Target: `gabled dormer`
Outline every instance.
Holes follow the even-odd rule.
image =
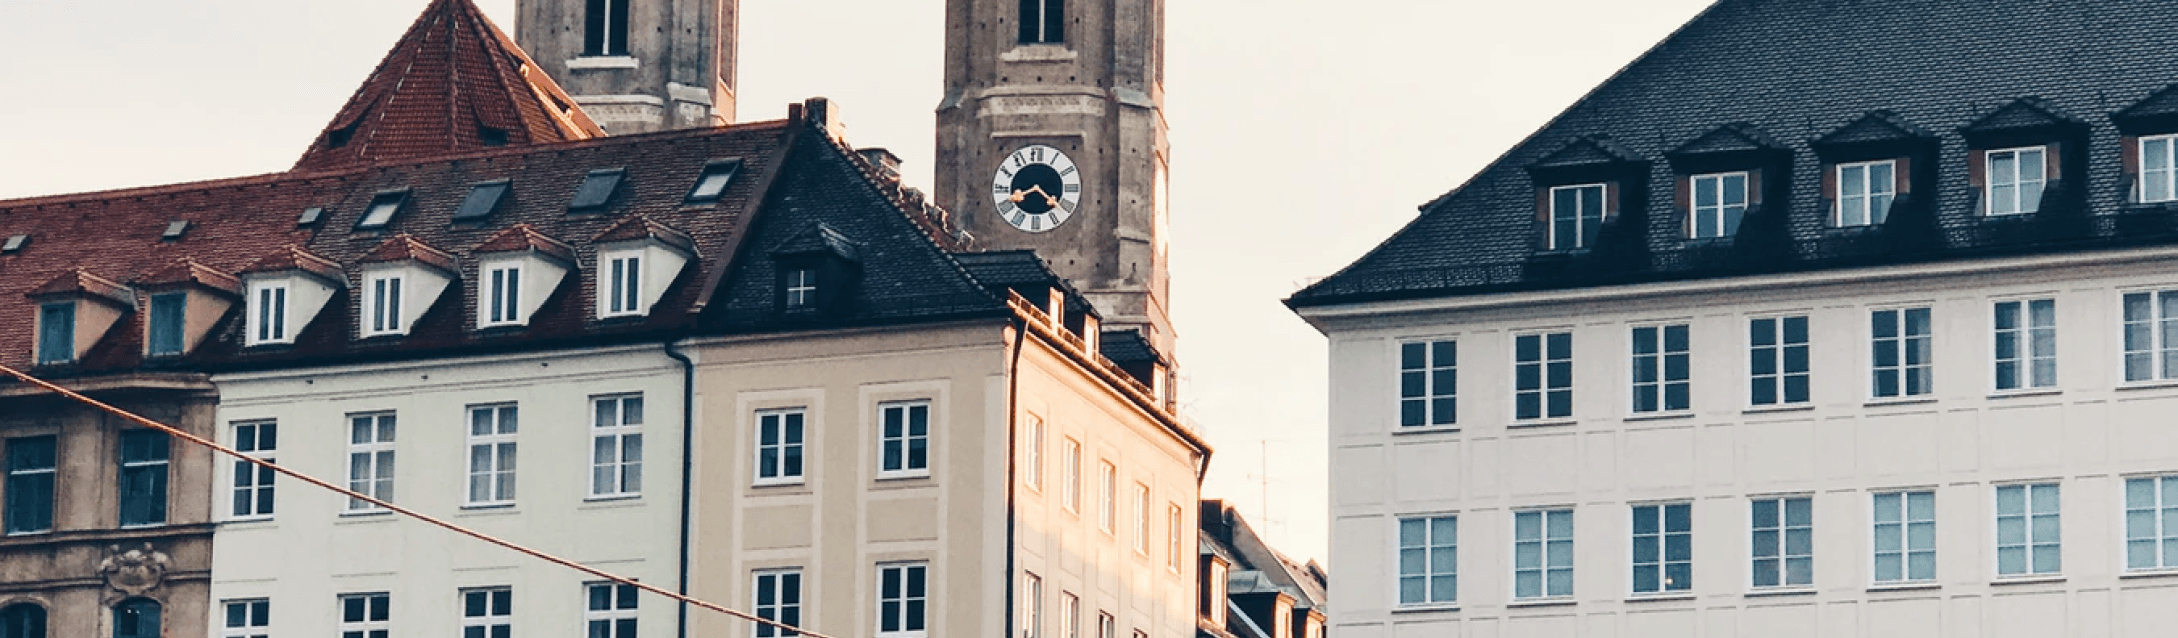
[[[619,221],[591,241],[596,248],[595,281],[596,318],[645,317],[696,254],[693,240],[688,235],[638,214]]]
[[[189,259],[182,259],[137,281],[136,288],[148,298],[144,327],[144,355],[149,358],[182,356],[194,351],[218,322],[243,296],[243,281],[235,276],[203,265]]]
[[[1822,162],[1821,192],[1828,212],[1828,227],[1842,229],[1896,227],[1890,220],[1894,211],[1923,210],[1934,196],[1935,176],[1934,163],[1938,142],[1935,135],[1887,110],[1867,113],[1810,143]]]
[[[2121,134],[2121,175],[2127,203],[2168,206],[2178,202],[2178,85],[2171,85],[2152,94],[2112,116],[2112,120]]]
[[[402,234],[383,242],[361,259],[361,281],[358,328],[358,337],[367,337],[406,335],[412,326],[447,290],[459,272],[454,256],[424,244],[410,235]]]
[[[292,344],[297,335],[317,317],[334,294],[346,285],[345,275],[338,263],[294,246],[289,246],[252,264],[241,272],[246,302],[245,344],[249,346]]]
[[[1648,163],[1604,134],[1574,138],[1555,151],[1526,167],[1536,189],[1535,245],[1538,252],[1558,254],[1591,251],[1614,238],[1604,236],[1606,225],[1619,225],[1622,214],[1638,219],[1646,198]],[[1641,223],[1631,223],[1630,227],[1639,228]]]
[[[1759,128],[1745,122],[1722,125],[1665,153],[1674,174],[1673,213],[1684,221],[1679,226],[1683,238],[1691,241],[1734,240],[1749,215],[1761,213],[1766,203],[1781,200],[1790,189],[1790,151]],[[1785,209],[1778,207],[1777,214],[1783,214]]]
[[[861,245],[825,224],[817,223],[780,243],[769,252],[778,274],[775,299],[780,313],[790,316],[811,316],[841,312],[861,280]]]
[[[66,365],[76,363],[135,307],[135,292],[120,284],[78,268],[61,274],[27,293],[36,309],[35,324],[34,361],[39,365]]]
[[[476,283],[476,327],[480,329],[526,325],[576,264],[576,253],[570,245],[545,235],[528,224],[517,224],[493,235],[472,251],[478,264]]]
[[[1968,146],[1967,180],[1973,187],[1974,212],[1983,219],[1997,219],[2043,212],[2046,204],[2061,210],[2078,212],[2084,209],[2086,151],[2089,126],[2042,98],[2028,97],[2008,102],[1959,129]]]

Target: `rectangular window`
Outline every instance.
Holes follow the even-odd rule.
[[[1752,585],[1757,588],[1812,586],[1812,499],[1808,497],[1784,497],[1756,499],[1751,502]]]
[[[2000,391],[2033,388],[2048,388],[2056,386],[2055,300],[2051,299],[1997,302],[1993,307],[1995,388]]]
[[[710,203],[718,200],[736,175],[742,163],[737,160],[713,161],[706,165],[697,182],[686,197],[684,203],[691,204]]]
[[[1037,574],[1024,572],[1021,594],[1021,608],[1019,618],[1021,624],[1019,635],[1023,638],[1039,638],[1042,634],[1043,619],[1042,614],[1042,580]]]
[[[355,230],[371,230],[382,229],[388,226],[402,207],[408,195],[407,191],[379,192],[355,225]]]
[[[402,308],[404,278],[398,275],[372,275],[366,285],[364,307],[366,336],[403,333]]]
[[[1112,534],[1115,528],[1116,468],[1110,461],[1100,461],[1100,500],[1099,525],[1101,530],[1108,534]]]
[[[146,353],[153,356],[177,355],[182,353],[183,348],[188,292],[171,292],[151,295],[149,313],[147,320]]]
[[[1805,316],[1751,319],[1749,324],[1750,344],[1750,404],[1756,406],[1806,403],[1810,400],[1809,393],[1810,385],[1809,318]]]
[[[123,527],[165,524],[167,518],[168,465],[171,448],[169,436],[165,432],[147,429],[123,431],[120,436],[119,522]]]
[[[795,269],[787,272],[785,276],[785,307],[791,309],[811,308],[815,306],[815,297],[817,282],[816,271],[811,269]]]
[[[2126,568],[2133,571],[2178,568],[2178,475],[2127,479],[2125,485]]]
[[[758,413],[757,484],[786,484],[802,482],[803,471],[804,423],[805,413],[801,408],[765,411]]]
[[[37,354],[38,364],[63,364],[75,361],[75,302],[70,302],[41,304],[38,322],[39,336]]]
[[[392,413],[350,415],[350,440],[348,444],[348,489],[387,502],[394,501],[396,415]],[[379,509],[376,504],[356,498],[350,498],[346,510],[352,512],[372,511]]]
[[[1457,602],[1457,518],[1452,516],[1400,518],[1398,533],[1398,585],[1400,605],[1450,604]],[[1227,604],[1222,600],[1212,600],[1209,604],[1221,607]]]
[[[512,634],[511,587],[495,587],[489,588],[465,589],[461,591],[462,609],[462,638],[509,638]]]
[[[1747,208],[1749,174],[1744,172],[1694,176],[1691,181],[1693,205],[1691,211],[1690,237],[1697,239],[1727,238],[1735,236]]]
[[[246,519],[269,518],[274,514],[274,481],[276,474],[272,469],[239,459],[232,462],[232,495],[230,513],[231,519]],[[260,422],[238,423],[233,426],[235,449],[254,458],[269,462],[276,461],[277,422]]]
[[[1872,396],[1879,398],[1921,396],[1933,393],[1933,353],[1931,339],[1931,312],[1928,307],[1875,311],[1871,313],[1872,359]]]
[[[269,599],[255,599],[253,600],[228,600],[222,602],[223,620],[219,634],[220,638],[269,638]]]
[[[1065,42],[1064,33],[1066,12],[1064,0],[1021,0],[1019,44],[1060,44]]]
[[[2178,379],[2178,289],[2164,291],[2131,293],[2123,295],[2123,330],[2125,378],[2127,382]]]
[[[1632,557],[1633,591],[1638,594],[1692,591],[1691,503],[1633,506]]]
[[[608,582],[595,582],[584,584],[587,602],[583,616],[586,638],[637,638],[637,630],[639,590],[631,585]]]
[[[484,282],[480,327],[521,324],[522,320],[520,313],[520,292],[522,269],[519,264],[503,264],[486,267]]]
[[[1518,511],[1514,517],[1515,536],[1514,559],[1515,597],[1521,599],[1573,596],[1574,540],[1573,509]]]
[[[1175,503],[1168,503],[1168,547],[1167,564],[1168,570],[1174,573],[1179,573],[1182,567],[1183,533],[1186,528],[1182,507]]]
[[[478,406],[469,408],[467,505],[511,505],[516,499],[516,465],[518,422],[518,408],[514,405]]]
[[[626,253],[605,258],[607,266],[600,272],[608,278],[599,288],[604,301],[601,310],[601,317],[640,315],[644,310],[641,306],[641,258],[639,253]]]
[[[383,592],[358,594],[343,594],[338,597],[341,613],[340,638],[390,638],[390,594]]]
[[[1137,483],[1135,493],[1136,512],[1134,528],[1134,548],[1137,553],[1146,556],[1149,548],[1150,521],[1148,517],[1150,504],[1149,489],[1145,484]]]
[[[37,436],[11,439],[6,442],[8,463],[5,490],[5,529],[7,534],[22,534],[52,531],[55,490],[56,462],[56,436]]]
[[[1059,601],[1058,620],[1061,624],[1060,638],[1080,638],[1079,598],[1074,594],[1069,592],[1062,592]]]
[[[1063,446],[1062,468],[1063,480],[1062,506],[1068,511],[1079,514],[1080,510],[1081,486],[1080,464],[1081,460],[1081,443],[1069,437],[1064,439]]]
[[[629,28],[628,24],[630,0],[587,0],[585,16],[584,56],[625,56],[629,54],[628,47]]]
[[[921,638],[927,635],[926,622],[928,600],[926,586],[927,564],[921,563],[879,565],[878,581],[878,612],[877,635],[883,638]]]
[[[2046,163],[2044,147],[2036,147],[1990,151],[1986,152],[1987,184],[1987,214],[1993,216],[2032,213],[2038,210],[2045,184]]]
[[[1548,250],[1561,251],[1585,249],[1593,246],[1602,227],[1605,203],[1605,184],[1590,184],[1574,186],[1554,187],[1550,189],[1550,224],[1548,232]]]
[[[1843,227],[1878,225],[1884,223],[1896,193],[1895,160],[1837,165],[1837,182],[1838,192],[1836,226]]]
[[[1516,420],[1571,417],[1572,413],[1572,335],[1569,331],[1556,333],[1518,335],[1515,339]]]
[[[1878,583],[1925,582],[1935,580],[1936,552],[1935,492],[1930,491],[1877,493],[1873,495],[1873,567],[1874,580]]]
[[[590,497],[624,497],[640,495],[642,487],[643,443],[643,397],[639,395],[593,397],[592,449]]]
[[[461,203],[452,218],[453,222],[479,221],[491,215],[512,187],[508,180],[474,184]]]
[[[880,405],[880,411],[882,426],[879,478],[929,476],[929,427],[930,405],[928,401],[915,401]]]
[[[2166,135],[2140,138],[2140,182],[2139,201],[2144,203],[2163,202],[2178,200],[2178,156],[2174,156],[2174,152],[2178,152],[2178,136]]]
[[[1456,424],[1456,396],[1457,380],[1456,365],[1457,343],[1451,340],[1402,343],[1400,347],[1400,410],[1402,427],[1420,427]]]
[[[1100,611],[1098,621],[1098,638],[1117,638],[1116,629],[1116,619],[1109,613]]]
[[[1043,486],[1042,477],[1041,455],[1044,430],[1044,421],[1035,415],[1027,415],[1023,425],[1021,447],[1022,461],[1021,468],[1023,484],[1031,490],[1040,492]]]
[[[246,329],[250,337],[250,345],[273,343],[284,343],[289,341],[286,310],[288,293],[288,286],[284,283],[261,282],[253,285],[252,306],[248,315],[250,324]]]
[[[1690,327],[1685,324],[1637,327],[1632,329],[1632,409],[1636,414],[1689,410],[1690,406]]]
[[[574,212],[593,212],[604,207],[609,203],[624,175],[624,169],[596,169],[587,173],[570,202],[569,209]],[[610,0],[621,5],[623,12],[625,0]]]
[[[1996,551],[1997,573],[2001,576],[2018,576],[2056,574],[2062,572],[2060,504],[2060,491],[2057,482],[2027,485],[2005,485],[1996,487]]]
[[[755,579],[754,612],[759,618],[797,627],[801,626],[802,594],[802,572],[798,569],[782,569],[756,572]],[[799,636],[799,632],[764,623],[753,623],[753,636],[764,638]]]

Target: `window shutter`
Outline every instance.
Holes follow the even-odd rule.
[[[184,311],[187,293],[165,293],[152,296],[150,307],[148,346],[151,354],[180,354],[183,348]]]
[[[1537,187],[1536,197],[1535,216],[1534,250],[1538,252],[1548,251],[1551,247],[1549,241],[1551,229],[1551,191],[1549,187]]]
[[[2138,136],[2122,136],[2120,146],[2121,171],[2120,176],[2120,186],[2123,190],[2123,200],[2129,203],[2135,203],[2140,201],[2138,181],[2140,166],[2140,144]]]
[[[39,319],[38,362],[47,364],[68,362],[74,360],[74,317],[74,303],[57,303],[42,306]]]

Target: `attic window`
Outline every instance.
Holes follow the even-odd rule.
[[[741,163],[737,160],[712,162],[706,166],[698,181],[686,198],[686,202],[691,204],[715,202],[720,198],[738,172]]]
[[[327,132],[327,147],[330,149],[336,149],[346,146],[350,141],[355,131],[355,124],[351,126]]]
[[[624,169],[603,169],[592,171],[587,174],[570,205],[570,210],[598,209],[605,206],[616,190],[624,173]]]
[[[1606,184],[1587,184],[1574,186],[1555,187],[1550,190],[1550,218],[1548,248],[1555,251],[1577,250],[1593,247],[1605,216]]]
[[[38,321],[37,363],[44,365],[69,363],[75,359],[75,302],[55,302],[41,305]]]
[[[354,226],[358,230],[369,230],[382,229],[389,225],[407,198],[408,190],[379,193],[372,201],[365,213]]]
[[[26,234],[18,234],[9,237],[4,244],[0,244],[0,253],[15,253],[24,249],[27,245],[30,237]]]
[[[186,232],[190,225],[190,222],[183,220],[174,220],[169,222],[162,235],[161,239],[170,241],[180,239]]]
[[[816,302],[817,272],[813,269],[793,269],[786,273],[784,285],[785,307],[789,309],[806,309],[814,307]]]
[[[510,183],[506,181],[497,181],[475,184],[467,195],[453,217],[453,221],[475,221],[488,217],[495,211],[503,197],[510,189]]]
[[[321,220],[324,210],[322,207],[313,207],[305,209],[299,216],[296,223],[298,227],[315,225]]]
[[[482,145],[488,147],[498,147],[507,145],[509,138],[508,130],[487,126],[479,125],[479,137]]]

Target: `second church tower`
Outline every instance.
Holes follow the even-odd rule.
[[[620,134],[721,125],[733,121],[738,0],[518,0],[516,34],[519,46],[539,64],[609,133]]]

